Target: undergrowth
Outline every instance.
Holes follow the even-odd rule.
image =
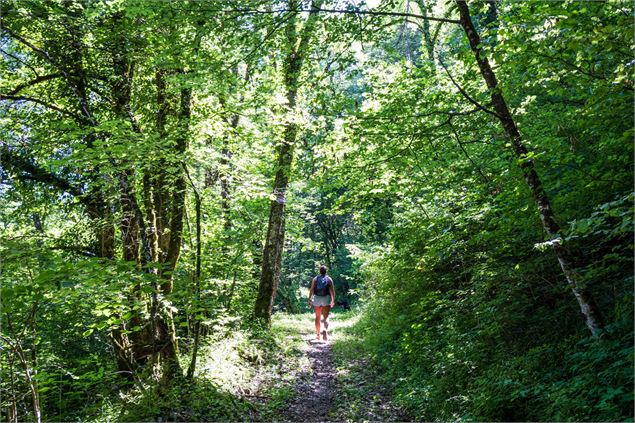
[[[406,413],[395,405],[391,397],[395,381],[387,377],[378,364],[364,340],[363,334],[354,328],[362,314],[361,309],[357,309],[348,315],[346,320],[339,325],[338,334],[333,343],[333,356],[337,373],[336,378],[337,393],[330,415],[332,419],[340,421],[406,421],[410,420]]]
[[[237,330],[206,339],[200,349],[196,373],[191,381],[184,378],[173,381],[169,388],[153,387],[150,381],[146,386],[138,385],[124,393],[120,393],[120,403],[105,410],[99,421],[262,421],[280,420],[282,412],[295,395],[293,386],[297,373],[308,365],[301,348],[303,342],[297,332],[304,316],[275,315],[271,332],[253,329]],[[186,367],[191,357],[187,354],[181,354],[182,368]]]

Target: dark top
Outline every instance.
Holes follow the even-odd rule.
[[[319,274],[315,279],[315,283],[314,294],[318,296],[324,296],[329,295],[330,297],[330,292],[329,287],[333,282],[331,278],[327,275],[323,276]]]

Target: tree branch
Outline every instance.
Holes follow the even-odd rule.
[[[465,98],[479,109],[498,118],[500,118],[498,114],[482,105],[468,94],[455,80],[452,76],[441,58],[439,56],[438,60],[453,84]]]
[[[21,101],[27,101],[36,103],[61,113],[72,117],[78,121],[83,121],[82,117],[71,112],[54,105],[33,97],[24,96],[20,96],[5,94],[0,94],[0,101],[8,100]]]
[[[23,37],[8,29],[4,24],[3,20],[0,18],[0,28],[8,34],[12,38],[27,46],[39,55],[52,64],[57,65],[55,62],[46,51],[36,46],[32,43]]]
[[[58,78],[64,75],[61,73],[57,73],[53,74],[40,76],[32,80],[19,85],[13,90],[6,94],[9,95],[16,95],[22,90],[26,88],[37,84],[43,82],[53,79]]]
[[[88,109],[88,106],[85,98],[77,91],[77,87],[74,86],[68,72],[63,69],[65,68],[58,63],[44,50],[38,47],[23,37],[3,26],[4,21],[0,18],[0,28],[16,40],[25,45],[58,69],[66,79],[71,89],[77,98],[81,108],[84,113],[86,118],[93,127],[98,125]]]
[[[267,33],[260,42],[243,57],[238,59],[224,69],[231,69],[239,63],[241,62],[245,62],[263,46],[285,22],[289,20],[292,15],[283,18],[278,22],[274,24],[273,28],[269,29]]]
[[[25,180],[30,180],[56,187],[58,189],[66,192],[78,198],[81,203],[88,204],[80,187],[57,175],[33,163],[33,161],[13,151],[5,144],[0,147],[0,162],[2,167],[11,169],[18,174],[18,179]]]
[[[369,15],[370,16],[391,16],[413,18],[455,24],[460,24],[460,21],[452,19],[433,17],[410,13],[400,12],[388,12],[380,11],[358,10],[335,9],[320,9],[280,9],[270,10],[248,9],[204,9],[209,12],[228,13],[261,14],[269,14],[289,12],[301,13],[302,12],[313,12],[337,14]]]
[[[481,111],[481,109],[477,107],[477,108],[465,111],[458,112],[451,110],[437,110],[425,113],[418,113],[409,115],[389,116],[368,116],[358,115],[360,116],[352,115],[352,116],[360,120],[389,120],[393,121],[399,118],[419,118],[435,116],[446,116],[450,117],[457,116],[466,116]],[[332,116],[335,117],[341,117],[339,116]],[[319,116],[325,116],[324,114]]]
[[[451,121],[451,116],[449,122],[449,127],[450,127],[455,139],[459,146],[462,151],[466,157],[472,164],[476,168],[478,172],[485,181],[488,185],[491,181],[482,171],[480,167],[474,161],[470,156],[464,147],[464,146],[459,137],[458,133],[455,128]]]
[[[40,77],[36,69],[28,63],[16,56],[0,48],[0,52],[5,55],[12,58],[13,59],[27,67],[33,72],[36,77]],[[1,21],[0,24],[1,26]]]

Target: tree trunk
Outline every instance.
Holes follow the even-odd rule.
[[[115,226],[113,223],[113,216],[108,204],[104,199],[100,189],[91,189],[91,191],[87,196],[85,203],[87,204],[86,211],[92,225],[96,240],[94,247],[92,249],[96,256],[109,259],[113,259],[115,254],[115,248],[114,244],[115,236]]]
[[[145,214],[145,218],[148,225],[146,229],[150,244],[152,263],[157,263],[159,260],[159,243],[157,223],[157,212],[155,206],[155,195],[152,182],[152,177],[149,170],[145,170],[143,177],[143,193]],[[157,273],[159,269],[153,268],[153,273]]]
[[[178,117],[178,130],[175,155],[178,159],[172,166],[176,170],[173,176],[175,177],[174,190],[170,204],[169,239],[162,272],[163,282],[161,286],[161,291],[164,296],[171,294],[173,289],[173,281],[172,274],[176,267],[181,250],[186,192],[186,177],[183,165],[183,156],[187,149],[189,126],[191,114],[191,106],[192,90],[189,86],[180,89],[180,103]],[[157,324],[157,343],[160,347],[161,357],[164,361],[162,378],[164,383],[169,383],[174,376],[182,374],[178,358],[178,345],[172,312],[165,307],[160,307],[157,311],[160,315]],[[200,42],[200,37],[196,42]]]
[[[170,294],[173,288],[172,283],[172,273],[176,267],[180,252],[182,240],[183,224],[185,208],[186,183],[184,169],[182,165],[182,158],[187,148],[187,142],[189,127],[189,123],[191,112],[191,98],[192,92],[191,88],[182,88],[180,94],[180,102],[178,131],[181,132],[177,135],[176,152],[178,160],[171,165],[175,169],[174,176],[174,194],[172,195],[170,207],[170,220],[169,225],[170,233],[165,262],[166,266],[164,268],[169,272],[164,276],[165,281],[162,285],[162,292],[166,295]]]
[[[193,379],[195,371],[201,331],[200,320],[200,298],[201,288],[200,284],[201,276],[201,248],[202,244],[201,237],[201,199],[197,190],[186,169],[185,170],[191,185],[195,199],[195,203],[196,219],[195,223],[196,227],[196,245],[195,268],[194,280],[195,286],[194,319],[195,317],[194,328],[194,340],[191,361],[187,371],[187,376],[189,379]]]
[[[230,139],[229,135],[224,135],[223,144],[221,151],[220,166],[221,203],[223,218],[223,227],[225,235],[224,237],[227,241],[228,232],[232,229],[231,210],[231,196],[232,174],[232,161],[233,153],[229,143]],[[234,114],[229,121],[230,126],[232,130],[236,130],[239,124],[240,118],[239,114]],[[228,247],[227,242],[223,242],[223,247],[225,251]]]
[[[430,23],[429,19],[423,19],[422,24],[422,30],[424,41],[425,46],[427,54],[427,58],[432,65],[432,69],[436,70],[435,62],[434,45],[434,40],[431,32]],[[426,5],[425,0],[418,0],[417,3],[421,11],[421,13],[424,17],[428,14],[430,6]]]
[[[152,189],[152,199],[154,206],[156,225],[156,239],[158,246],[158,262],[161,263],[165,262],[169,241],[169,237],[167,231],[169,220],[169,192],[166,188],[166,168],[168,166],[164,158],[159,157],[152,172],[157,176],[150,178]],[[168,107],[165,76],[165,70],[159,69],[156,73],[155,78],[157,93],[156,99],[157,103],[156,130],[161,140],[167,136],[165,126],[167,121]],[[160,267],[159,272],[163,271]]]
[[[285,142],[278,150],[278,167],[274,183],[274,193],[275,199],[271,201],[267,234],[263,254],[259,288],[255,306],[255,317],[263,319],[266,323],[270,323],[270,317],[277,290],[280,274],[285,231],[285,194],[288,183],[293,154],[293,146]],[[286,128],[285,140],[290,139],[294,140],[297,132],[297,125],[293,123]]]
[[[84,67],[84,50],[82,42],[83,36],[79,18],[79,10],[68,7],[67,3],[64,6],[68,15],[65,19],[69,30],[64,54],[54,60],[54,64],[65,74],[67,83],[77,102],[77,108],[82,119],[78,123],[83,126],[94,127],[96,123],[92,115],[87,88],[86,73]],[[90,205],[88,212],[89,216],[94,219],[96,235],[98,240],[97,250],[101,257],[114,258],[114,249],[115,225],[111,220],[112,216],[108,203],[105,199],[106,195],[101,188],[95,188],[90,190],[88,201]],[[91,134],[87,138],[87,146],[91,147],[95,136]],[[101,172],[97,166],[92,173],[97,175]]]
[[[131,193],[122,191],[120,195],[120,199],[122,211],[121,225],[121,231],[123,254],[123,259],[127,261],[139,262],[139,225],[137,221],[133,203],[135,199],[131,198]],[[129,181],[133,179],[133,172],[130,168],[122,172],[125,176],[126,180]]]
[[[269,325],[280,275],[285,233],[285,213],[286,191],[288,186],[293,157],[293,151],[298,130],[298,126],[294,119],[290,117],[285,126],[282,143],[277,147],[277,161],[276,172],[273,189],[273,198],[271,202],[268,226],[263,255],[259,287],[253,316]],[[311,11],[300,34],[296,31],[296,14],[289,20],[286,29],[288,51],[284,71],[284,77],[287,105],[290,116],[295,111],[297,94],[299,87],[299,78],[309,40],[313,32],[317,18],[321,0],[317,0],[312,3]],[[295,10],[299,4],[294,0],[289,0],[289,10]]]
[[[122,207],[124,220],[130,230],[122,234],[124,242],[124,258],[128,260],[134,255],[138,258],[139,238],[142,246],[141,265],[159,262],[164,257],[170,270],[161,275],[164,281],[161,286],[164,296],[172,291],[172,273],[179,255],[185,194],[185,188],[182,174],[176,171],[175,193],[169,201],[164,197],[166,191],[163,186],[154,185],[149,172],[145,171],[143,177],[143,204],[145,208],[145,216],[137,200],[134,187],[134,168],[129,168],[119,174]],[[159,300],[158,285],[153,283],[153,292],[150,303],[150,321],[144,321],[138,314],[132,318],[132,325],[143,327],[129,336],[114,331],[111,336],[115,345],[120,371],[126,371],[123,367],[132,368],[146,363],[149,357],[151,362],[160,366],[162,381],[168,382],[181,372],[177,357],[178,350],[172,313]],[[133,131],[140,134],[141,130],[130,112],[130,106],[134,65],[129,59],[125,37],[120,35],[120,39],[113,48],[113,68],[115,76],[112,86],[113,109],[118,118],[123,122],[129,122]],[[180,132],[177,136],[177,148],[179,154],[185,151],[188,126],[191,89],[183,89],[181,109],[179,116]],[[159,257],[159,236],[157,210],[161,214],[165,212],[165,202],[171,206],[171,215],[169,240],[166,253],[163,257]],[[159,111],[158,124],[159,132],[163,132],[166,117],[165,100],[165,83],[160,73],[157,80]],[[113,18],[114,32],[118,33],[121,29],[118,24],[122,16],[115,14]],[[158,275],[159,269],[152,267],[144,270]],[[164,182],[166,178],[158,177],[154,182]],[[165,167],[161,167],[158,173],[163,176]],[[176,163],[176,169],[180,169],[180,163]],[[161,207],[157,208],[157,196]],[[134,292],[138,292],[140,287],[136,287]]]
[[[254,280],[259,280],[262,268],[263,249],[263,245],[261,239],[254,239],[252,242],[252,271],[251,275]]]
[[[518,160],[526,182],[534,198],[544,229],[548,235],[566,279],[573,292],[586,319],[586,324],[593,336],[597,337],[604,324],[599,308],[592,295],[581,283],[580,277],[574,268],[574,261],[569,250],[563,245],[560,235],[560,228],[550,204],[549,199],[535,168],[533,160],[527,156],[528,151],[524,145],[522,137],[509,110],[488,60],[482,53],[480,37],[473,24],[466,1],[462,0],[456,1],[460,14],[460,23],[469,41],[471,49],[474,53],[481,74],[491,94],[491,100],[499,120],[511,142],[513,152]]]
[[[232,173],[233,165],[232,161],[233,155],[231,140],[239,125],[240,121],[240,114],[234,113],[228,117],[228,112],[227,103],[232,93],[239,89],[237,82],[229,87],[228,92],[219,96],[219,102],[224,109],[223,118],[229,127],[229,130],[224,132],[222,139],[221,155],[219,165],[215,170],[206,172],[206,186],[210,187],[214,185],[216,180],[220,180],[220,191],[223,226],[222,245],[220,251],[222,258],[222,266],[226,271],[223,277],[228,278],[231,273],[229,253],[231,241],[229,234],[233,226],[231,211],[232,193]],[[237,65],[232,68],[232,74],[236,79],[236,81],[243,80],[247,83],[251,74],[251,67],[248,63],[244,75],[241,75]],[[238,102],[244,102],[244,95],[238,95]]]
[[[113,30],[116,42],[112,52],[112,61],[114,78],[111,87],[114,113],[122,123],[130,120],[128,115],[131,96],[133,71],[134,66],[128,59],[128,52],[126,48],[126,41],[120,32],[118,25],[122,18],[120,12],[113,15]],[[139,231],[141,223],[137,220],[136,209],[136,199],[132,197],[134,193],[130,184],[134,178],[134,171],[131,167],[122,171],[128,189],[120,189],[120,199],[122,214],[120,225],[123,250],[123,260],[139,262]],[[139,132],[135,123],[131,121],[134,132]]]

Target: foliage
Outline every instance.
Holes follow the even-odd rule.
[[[499,84],[528,153],[518,158],[492,104],[492,98],[462,28],[456,23],[457,3],[437,1],[323,2],[298,80],[295,110],[289,108],[287,64],[290,40],[301,30],[310,1],[289,2],[288,7],[249,0],[158,2],[151,0],[107,1],[3,1],[0,19],[0,273],[1,295],[0,416],[8,421],[39,420],[52,421],[177,419],[184,420],[276,420],[295,393],[290,386],[304,364],[299,353],[308,285],[321,263],[329,266],[339,302],[359,307],[359,321],[334,347],[342,381],[341,402],[334,407],[350,418],[395,417],[391,410],[371,416],[356,411],[390,396],[417,420],[523,420],[620,421],[633,419],[633,5],[628,2],[469,2],[469,10]],[[272,330],[252,319],[262,262],[278,153],[290,124],[296,124],[283,229],[285,246]],[[598,339],[589,337],[579,308],[552,247],[555,241],[567,248],[577,280],[599,306],[605,323]],[[556,241],[546,234],[520,165],[532,162],[560,228]],[[184,375],[198,353],[191,379]]]

